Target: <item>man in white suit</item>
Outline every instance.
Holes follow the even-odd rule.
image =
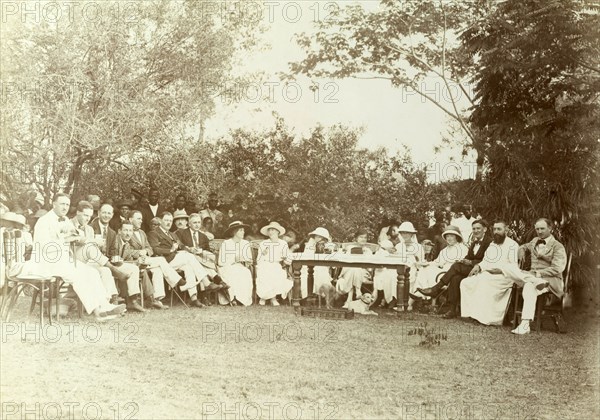
[[[87,313],[93,313],[98,321],[103,321],[111,319],[125,311],[125,305],[114,305],[109,303],[98,271],[82,263],[78,263],[72,252],[72,243],[81,239],[80,235],[73,235],[73,225],[66,217],[70,204],[70,198],[67,194],[57,193],[53,199],[53,210],[40,217],[35,227],[34,236],[35,249],[39,254],[31,257],[35,262],[35,270],[39,270],[43,275],[56,276],[60,277],[67,283],[71,284],[75,292],[79,297]]]
[[[562,275],[567,263],[567,257],[565,247],[552,236],[552,223],[549,219],[541,218],[534,224],[537,235],[532,241],[523,245],[520,250],[523,255],[527,252],[531,254],[531,266],[529,271],[519,271],[515,277],[515,282],[522,285],[523,307],[521,324],[511,332],[515,334],[528,334],[530,330],[530,323],[534,318],[538,296],[544,293],[550,292],[560,299],[564,294],[564,287]],[[562,318],[556,317],[555,321],[560,331],[563,332]]]
[[[133,250],[132,258],[137,258],[144,257],[145,261],[149,266],[149,269],[152,275],[152,282],[154,290],[154,301],[158,303],[152,303],[153,307],[164,309],[169,308],[160,301],[165,297],[164,279],[172,287],[184,285],[185,281],[169,263],[161,256],[155,256],[154,252],[147,239],[146,233],[142,230],[143,222],[143,216],[141,211],[135,210],[130,215],[129,220],[133,227],[133,234],[129,242]]]

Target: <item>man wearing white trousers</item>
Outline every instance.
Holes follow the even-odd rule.
[[[79,234],[81,239],[72,243],[75,257],[78,261],[95,269],[99,272],[100,276],[108,297],[112,303],[117,303],[117,297],[118,293],[115,281],[125,282],[128,279],[129,275],[112,265],[107,257],[103,255],[100,247],[104,247],[104,239],[95,237],[93,228],[89,225],[93,212],[92,204],[86,201],[80,201],[77,206],[77,215],[71,221],[73,225],[73,234]]]
[[[192,305],[198,307],[204,306],[197,298],[197,287],[199,284],[202,291],[208,291],[220,289],[221,287],[211,282],[208,277],[208,273],[194,255],[186,251],[183,244],[170,230],[174,218],[170,212],[165,212],[160,215],[161,225],[148,233],[148,241],[156,255],[163,256],[172,268],[183,271],[185,279],[185,284],[180,285],[180,290],[185,291],[187,290],[192,300]]]
[[[160,301],[165,297],[164,279],[173,289],[180,283],[185,285],[185,281],[169,263],[161,256],[154,256],[154,251],[148,241],[146,233],[142,230],[143,218],[141,211],[135,210],[130,215],[129,221],[133,227],[133,234],[129,242],[132,252],[128,258],[137,259],[142,257],[152,275],[152,283],[154,290],[154,299],[151,304],[152,307],[165,309],[169,307],[165,305]]]
[[[536,308],[537,296],[549,292],[560,298],[564,295],[562,274],[566,266],[567,260],[566,251],[563,245],[552,236],[552,222],[546,218],[541,218],[536,221],[535,226],[537,237],[520,247],[520,253],[522,257],[529,252],[531,256],[531,271],[520,271],[513,275],[515,283],[523,285],[522,295],[523,299],[522,320],[519,326],[510,332],[516,334],[528,334],[530,330],[530,323],[534,318]],[[559,323],[559,331],[563,327]]]
[[[34,233],[34,247],[36,254],[25,264],[24,273],[37,273],[44,275],[61,277],[66,283],[71,284],[88,314],[93,313],[97,321],[105,321],[111,319],[125,311],[125,305],[114,305],[109,302],[98,271],[82,263],[78,263],[72,252],[72,243],[81,240],[81,235],[73,235],[73,224],[65,217],[69,209],[70,199],[68,195],[58,192],[53,199],[53,210],[38,219]]]

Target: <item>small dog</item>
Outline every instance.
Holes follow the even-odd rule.
[[[370,293],[364,293],[359,300],[355,300],[351,302],[348,306],[348,311],[353,310],[357,314],[370,315],[374,315],[378,316],[379,314],[369,309],[375,299]]]
[[[318,292],[319,297],[324,297],[326,302],[326,309],[333,309],[333,304],[340,296],[335,287],[332,283],[328,282],[323,284],[319,287]]]

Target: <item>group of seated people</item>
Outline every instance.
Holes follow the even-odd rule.
[[[330,249],[334,252],[401,257],[409,269],[410,291],[408,310],[412,310],[415,303],[437,297],[446,289],[448,310],[443,318],[469,317],[487,325],[501,324],[507,309],[511,288],[515,283],[523,287],[524,304],[521,323],[512,333],[527,334],[534,315],[537,296],[548,291],[559,297],[563,294],[562,273],[566,264],[566,249],[552,235],[552,222],[541,217],[535,224],[536,238],[521,246],[507,236],[508,224],[497,220],[492,227],[492,235],[488,234],[489,223],[482,219],[469,220],[468,236],[456,225],[444,225],[434,244],[432,240],[417,241],[417,231],[411,222],[393,223],[382,231],[376,244],[369,244],[367,230],[356,231],[355,242],[344,249],[335,249],[327,228],[319,227],[309,233],[306,240],[298,244],[278,222],[272,222],[259,229],[263,239],[255,241],[255,258],[246,234],[249,226],[239,221],[233,221],[222,231],[225,238],[214,253],[210,245],[212,238],[205,222],[218,216],[214,207],[189,215],[185,209],[163,210],[151,190],[147,208],[134,209],[121,205],[118,223],[114,224],[114,207],[107,203],[100,205],[94,219],[94,205],[87,201],[78,201],[73,217],[67,217],[71,204],[70,196],[60,193],[54,195],[52,209],[38,218],[31,239],[31,258],[12,267],[9,276],[32,275],[59,277],[72,287],[88,313],[100,321],[112,319],[128,311],[145,312],[139,300],[144,293],[146,306],[158,309],[169,308],[161,301],[166,295],[165,287],[188,295],[193,307],[212,305],[208,295],[215,293],[222,305],[252,305],[254,285],[251,269],[255,262],[255,286],[260,305],[278,306],[292,293],[291,252],[314,254]],[[308,269],[302,267],[299,299],[320,293],[323,285],[333,286],[345,308],[368,291],[375,298],[370,307],[385,306],[397,310],[397,270],[346,267],[336,274],[327,267],[313,267],[313,290],[308,291]],[[5,212],[1,217],[3,229],[24,229],[25,217]],[[519,266],[519,260],[531,261],[529,267]],[[140,269],[150,275],[140,276]]]

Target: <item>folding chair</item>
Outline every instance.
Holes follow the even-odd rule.
[[[173,306],[173,301],[174,295],[176,295],[180,302],[188,309],[189,309],[189,305],[187,305],[184,299],[178,292],[176,289],[177,287],[178,286],[172,287],[165,280],[166,288],[167,286],[167,291],[170,291],[170,304],[172,308]],[[184,274],[181,270],[177,270],[177,273],[183,278],[184,278]]]
[[[35,307],[38,295],[39,296],[40,314],[40,327],[43,327],[44,319],[44,315],[47,311],[48,322],[52,325],[52,317],[51,315],[53,287],[57,287],[57,278],[52,276],[20,275],[10,276],[11,269],[15,264],[24,262],[21,253],[21,230],[9,231],[4,230],[2,237],[3,243],[2,251],[2,256],[5,267],[5,276],[3,288],[3,299],[0,308],[0,317],[4,322],[8,322],[15,305],[20,294],[28,287],[33,289],[32,299],[29,314],[31,315]],[[47,292],[48,297],[47,308],[45,304],[44,296]],[[58,318],[59,312],[58,300],[57,299],[56,310],[56,315]],[[9,282],[13,283],[11,290],[8,290]]]

